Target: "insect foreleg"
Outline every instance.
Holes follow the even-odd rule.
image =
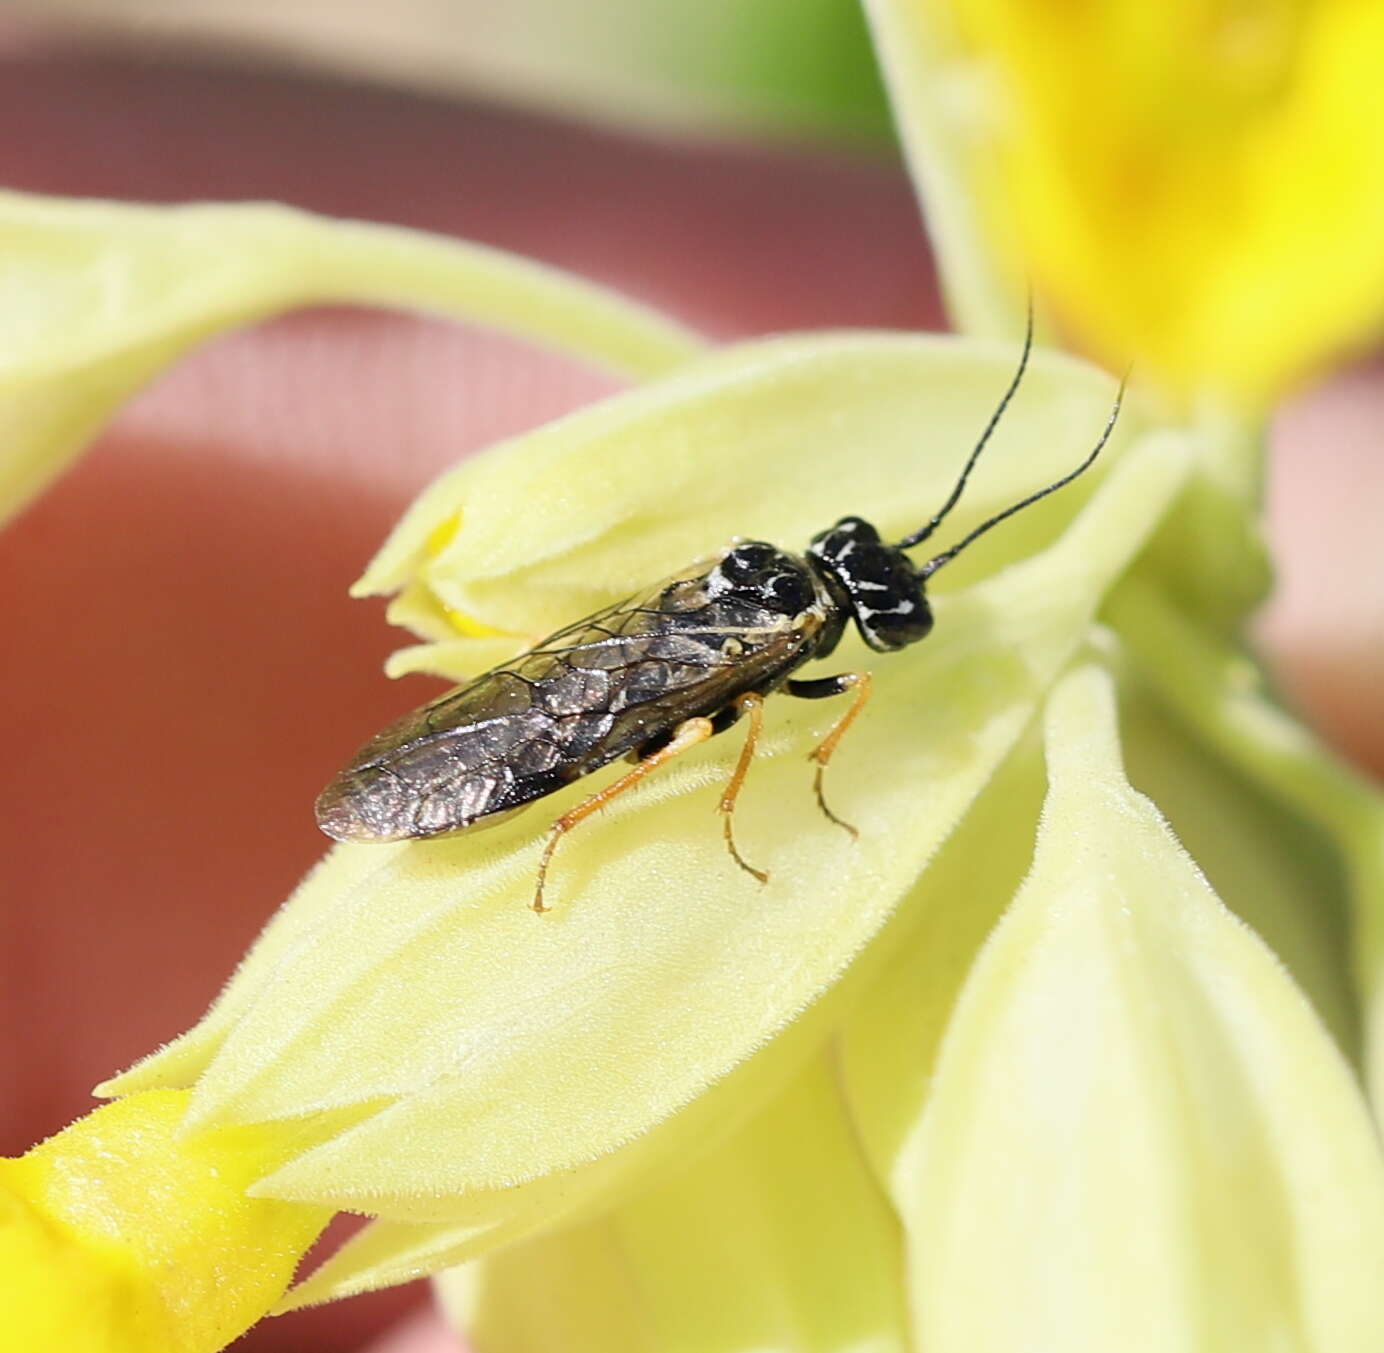
[[[735,843],[732,824],[735,805],[753,757],[762,728],[764,697],[756,692],[746,692],[737,697],[730,708],[735,718],[745,713],[749,718],[749,730],[734,772],[719,802],[719,810],[722,815],[725,841],[731,855],[738,865],[762,884],[768,882],[769,874],[750,865],[741,855]]]
[[[857,829],[834,814],[826,803],[823,792],[823,777],[825,769],[846,731],[859,715],[871,693],[872,680],[869,672],[856,672],[820,679],[803,681],[791,679],[784,686],[788,694],[801,698],[813,699],[824,698],[854,690],[855,697],[851,705],[808,757],[818,764],[814,780],[814,790],[820,807],[828,819],[850,833],[853,838],[859,837]]]
[[[670,741],[638,762],[636,766],[618,779],[588,798],[554,822],[540,861],[537,883],[532,909],[539,914],[550,910],[543,902],[545,882],[550,860],[559,841],[567,832],[664,764],[711,737],[714,731],[711,719],[697,717],[687,720],[677,726]]]

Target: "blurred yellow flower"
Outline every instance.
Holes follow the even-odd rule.
[[[1082,346],[1118,366],[1135,360],[1142,375],[1184,394],[1214,393],[1260,406],[1290,382],[1379,334],[1384,314],[1384,103],[1377,94],[1384,57],[1384,8],[1367,0],[1122,0],[1075,4],[1046,0],[868,0],[906,142],[913,153],[935,237],[950,272],[959,318],[970,327],[997,323],[1007,290],[1021,296],[1027,279]],[[978,277],[999,258],[1007,261],[1004,279]]]

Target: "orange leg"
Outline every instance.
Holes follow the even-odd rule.
[[[769,874],[750,865],[741,855],[734,840],[732,824],[733,814],[738,795],[742,787],[762,729],[764,697],[756,692],[748,692],[738,696],[732,704],[737,716],[747,713],[750,721],[748,733],[733,775],[720,800],[719,809],[723,816],[724,837],[730,853],[737,864],[763,884],[768,882]]]
[[[823,792],[823,777],[825,769],[845,733],[858,716],[870,697],[872,681],[869,672],[858,672],[812,681],[789,681],[788,693],[806,698],[820,698],[854,689],[855,697],[851,705],[819,745],[808,756],[818,764],[814,780],[814,790],[820,807],[828,819],[857,838],[859,833],[855,827],[836,816],[827,805]]]
[[[632,788],[652,772],[684,752],[710,738],[715,730],[710,719],[692,718],[679,724],[670,743],[638,762],[632,770],[588,798],[554,822],[540,860],[536,890],[531,908],[539,914],[551,910],[543,902],[545,883],[550,860],[562,836],[588,817],[604,807],[619,795]]]

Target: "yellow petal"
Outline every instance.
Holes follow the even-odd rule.
[[[650,375],[677,364],[697,351],[698,340],[675,323],[585,281],[489,248],[396,228],[329,220],[270,205],[151,207],[1,193],[0,248],[6,261],[0,300],[0,520],[17,510],[76,455],[125,399],[185,351],[211,335],[300,306],[350,302],[426,309],[500,327],[632,375]]]
[[[466,638],[408,646],[391,654],[385,665],[386,675],[397,677],[416,672],[429,673],[459,683],[486,671],[531,646],[516,638]]]
[[[740,843],[774,873],[762,892],[731,865],[715,830],[715,791],[736,748],[712,745],[565,843],[549,918],[528,912],[538,840],[549,814],[529,815],[477,838],[336,851],[271,926],[204,1025],[109,1087],[115,1093],[199,1076],[194,1113],[199,1124],[284,1118],[354,1103],[375,1115],[286,1165],[258,1187],[270,1194],[365,1210],[404,1225],[394,1238],[414,1257],[520,1230],[696,1143],[678,1111],[719,1082],[741,1111],[765,1091],[728,1073],[751,1068],[755,1049],[779,1047],[879,929],[1021,733],[1051,680],[1082,640],[1096,606],[1170,503],[1187,468],[1183,442],[1159,433],[1127,446],[1065,534],[1035,556],[960,594],[939,597],[937,635],[924,650],[879,663],[875,703],[833,765],[833,795],[863,829],[857,847],[816,812],[803,758],[835,713],[779,702],[741,804]],[[897,526],[909,474],[945,484],[958,458],[918,455],[918,406],[931,405],[935,442],[967,445],[1008,365],[963,346],[862,339],[864,353],[836,368],[819,360],[785,389],[783,361],[714,366],[727,398],[718,409],[707,373],[623,397],[596,417],[579,416],[496,459],[514,468],[511,493],[497,480],[467,498],[466,525],[448,552],[472,530],[511,540],[509,555],[481,551],[488,593],[540,611],[523,584],[538,569],[575,595],[599,559],[613,577],[616,539],[635,561],[657,562],[687,527],[665,504],[667,480],[633,475],[642,500],[623,499],[624,520],[574,541],[589,494],[639,445],[669,446],[677,428],[736,428],[743,444],[777,456],[743,500],[713,481],[705,491],[718,512],[772,527],[786,497],[802,517],[781,522],[780,539],[800,540],[843,506],[839,450],[832,481],[798,480],[801,461],[825,463],[828,438],[789,398],[825,382],[839,399],[836,447],[855,445],[850,430],[875,425],[885,468],[850,457],[850,489]],[[1045,363],[1050,398],[1027,413],[1023,466],[1002,461],[981,500],[1013,501],[1018,483],[1042,482],[1049,462],[1070,466],[1102,419],[1108,385],[1069,363]],[[537,460],[560,463],[574,504],[532,529]],[[556,537],[563,560],[527,566],[524,551],[543,552]],[[844,668],[865,656],[855,643],[839,657]],[[765,382],[764,411],[745,392]],[[1051,539],[1052,520],[1027,528]]]
[[[1130,783],[1153,800],[1224,904],[1252,927],[1282,961],[1349,1059],[1359,1055],[1360,1031],[1349,944],[1350,894],[1331,835],[1317,829],[1309,818],[1285,804],[1181,720],[1178,711],[1164,702],[1133,661],[1120,666],[1121,732]],[[1142,651],[1148,641],[1137,635],[1128,642]]]
[[[63,1353],[200,1353],[221,1348],[260,1318],[281,1295],[299,1260],[331,1215],[327,1209],[246,1197],[244,1187],[280,1159],[293,1135],[265,1128],[236,1128],[188,1138],[179,1134],[188,1096],[177,1091],[155,1091],[100,1108],[17,1160],[0,1161],[0,1303],[5,1347],[19,1353],[59,1350]]]
[[[916,927],[866,990],[845,1026],[842,1067],[863,1139],[879,1174],[902,1190],[918,1162],[902,1147],[913,1138],[933,1072],[936,1053],[959,991],[976,954],[1030,868],[1038,811],[1046,785],[1039,750],[1025,739],[991,782],[922,877]],[[1121,735],[1132,783],[1155,800],[1224,901],[1268,942],[1315,1005],[1342,1049],[1353,1056],[1359,1043],[1358,1015],[1352,997],[1344,923],[1347,897],[1329,837],[1273,799],[1269,792],[1211,747],[1159,700],[1135,664],[1120,657]],[[1175,641],[1160,631],[1151,644],[1159,653]]]
[[[916,1167],[907,1148],[926,1100],[940,1044],[959,993],[981,947],[1029,871],[1046,780],[1037,728],[1030,727],[925,871],[909,904],[911,927],[853,1005],[839,1035],[840,1073],[861,1143],[878,1178],[897,1196]]]
[[[411,605],[399,619],[426,635],[452,635],[436,665],[417,652],[408,660],[415,669],[446,671],[455,638],[433,600],[436,590],[452,595],[460,608],[510,632],[538,636],[622,597],[738,535],[758,534],[796,546],[845,510],[860,511],[899,533],[925,519],[947,495],[959,466],[1012,373],[1015,348],[950,339],[859,334],[787,338],[722,350],[676,376],[607,401],[465,462],[425,491],[399,524],[357,588],[371,594],[402,588]],[[1039,351],[1009,421],[1001,424],[955,517],[957,535],[1034,485],[1054,478],[1078,460],[1108,413],[1110,378],[1073,359]],[[99,1093],[122,1093],[158,1085],[188,1086],[286,951],[319,921],[314,906],[334,907],[362,870],[390,859],[390,847],[332,853],[291,905],[274,918],[207,1019],[137,1072],[106,1082]],[[941,586],[1018,558],[1049,540],[1081,499],[1080,484],[994,532],[981,548],[937,576]],[[1129,408],[1107,453],[1114,462],[1142,428],[1138,408]],[[714,841],[705,861],[712,878],[719,877],[724,862]],[[491,831],[475,842],[493,847],[505,837]],[[463,528],[437,535],[464,514]],[[819,706],[810,726],[824,726]]]
[[[1024,268],[1000,247],[977,188],[980,166],[993,150],[983,111],[989,91],[981,73],[963,57],[948,6],[918,0],[863,0],[912,178],[923,204],[929,242],[938,260],[938,272],[949,315],[959,332],[993,338],[1013,337],[1023,330]]]
[[[1122,630],[1140,669],[1170,708],[1218,755],[1332,842],[1351,913],[1356,995],[1364,1007],[1364,1073],[1378,1112],[1384,1101],[1384,799],[1377,787],[1332,755],[1315,738],[1268,699],[1256,670],[1231,646],[1188,621],[1147,581],[1132,578],[1111,597],[1109,613]]]
[[[1376,97],[1379,57],[1384,50],[1384,8],[1355,0],[1239,6],[1212,0],[1128,1],[1078,6],[1020,0],[875,0],[876,35],[886,67],[895,70],[894,101],[928,199],[946,207],[936,223],[948,237],[973,229],[962,255],[1001,254],[1019,278],[1027,274],[1089,348],[1185,391],[1211,387],[1259,403],[1305,372],[1378,332],[1384,313],[1384,182],[1374,168],[1384,153],[1384,104]],[[956,200],[968,208],[953,221]]]
[[[932,1353],[1010,1353],[1017,1347],[1066,1353],[1295,1348],[1344,1353],[1384,1346],[1384,1309],[1376,1293],[1384,1252],[1384,1166],[1357,1087],[1327,1034],[1262,942],[1225,911],[1150,803],[1127,787],[1120,764],[1111,682],[1089,666],[1062,683],[1050,702],[1046,730],[1051,783],[1033,872],[969,978],[945,1040],[933,1090],[914,1145],[919,1169],[900,1205],[911,1233],[917,1343]]]
[[[418,585],[428,588],[436,616],[448,608],[507,633],[542,635],[635,590],[742,535],[798,545],[848,509],[899,535],[924,520],[947,495],[961,462],[1012,374],[1016,348],[933,336],[851,333],[798,335],[723,348],[658,382],[576,413],[463,462],[418,497],[352,592],[359,596],[403,592],[412,600],[406,621],[425,637],[454,637],[413,621],[427,613]],[[1009,416],[1001,425],[952,521],[957,534],[1070,468],[1096,440],[1114,393],[1109,377],[1057,353],[1037,352]],[[1022,515],[987,541],[983,559],[969,558],[938,578],[943,587],[1047,542],[1083,492],[1075,486],[1072,496]],[[1116,431],[1115,456],[1141,427],[1139,409],[1130,406]],[[436,531],[460,516],[463,524],[436,549]]]
[[[828,1056],[822,1054],[746,1126],[691,1165],[593,1222],[515,1247],[440,1280],[444,1306],[477,1353],[519,1353],[560,1348],[567,1353],[734,1353],[750,1348],[819,1353],[902,1353],[907,1344],[898,1229],[893,1214],[859,1156]]]

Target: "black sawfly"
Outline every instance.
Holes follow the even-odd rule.
[[[317,824],[329,837],[348,842],[383,842],[435,837],[493,823],[625,756],[634,767],[554,821],[539,862],[533,910],[544,913],[544,888],[554,848],[569,830],[679,754],[747,718],[748,735],[720,803],[726,844],[737,864],[762,882],[769,876],[743,860],[733,836],[732,813],[760,734],[764,698],[777,691],[808,700],[853,693],[850,706],[814,751],[816,796],[823,813],[853,836],[856,830],[829,809],[822,793],[823,770],[870,694],[870,674],[856,671],[806,681],[792,677],[798,667],[832,653],[850,622],[873,651],[891,653],[926,638],[934,623],[925,591],[928,579],[994,526],[1069,483],[1091,466],[1109,439],[1119,413],[1123,383],[1097,445],[1074,470],[981,523],[954,545],[916,566],[905,552],[929,539],[959,501],[969,476],[1023,377],[1032,347],[1031,314],[1018,368],[944,504],[927,523],[892,545],[868,521],[849,515],[812,538],[804,554],[791,554],[766,541],[740,540],[713,558],[558,631],[529,650],[436,698],[375,735],[329,784],[316,801]]]

